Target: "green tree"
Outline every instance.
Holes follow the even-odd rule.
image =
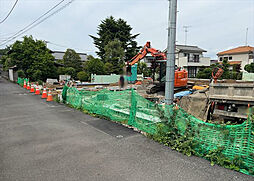
[[[119,40],[115,39],[116,40],[111,41],[106,45],[104,49],[105,51],[105,60],[107,63],[111,63],[113,65],[110,73],[121,74],[123,69],[124,63],[124,55],[125,55],[123,47],[122,49],[122,44]]]
[[[71,49],[67,49],[63,57],[63,62],[66,67],[71,67],[75,69],[77,73],[78,72],[82,70],[82,64],[80,56],[73,50]]]
[[[82,71],[77,74],[78,79],[82,82],[90,80],[89,79],[89,74],[86,72]]]
[[[44,80],[44,81],[48,78],[57,78],[56,69],[56,68],[54,64],[54,58],[47,47],[45,42],[41,40],[34,40],[32,36],[25,36],[22,41],[17,41],[13,44],[10,47],[10,49],[8,53],[8,58],[10,58],[11,62],[12,65],[16,65],[19,70],[23,70],[26,76],[27,77],[34,81],[37,79],[40,80]]]
[[[105,74],[104,67],[104,63],[98,58],[94,58],[94,57],[90,55],[89,57],[88,55],[88,60],[85,62],[84,67],[84,71],[89,75],[89,79],[90,79],[90,75],[93,74],[101,75]]]
[[[136,37],[140,34],[131,35],[132,28],[131,26],[127,24],[127,22],[120,18],[121,19],[116,20],[114,17],[110,16],[104,20],[102,20],[98,27],[97,32],[98,37],[97,37],[90,35],[91,38],[93,38],[95,46],[100,50],[96,52],[100,58],[101,58],[104,63],[106,62],[106,57],[105,46],[109,44],[109,42],[116,39],[120,41],[123,44],[121,45],[124,50],[125,54],[124,57],[124,61],[130,60],[133,56],[135,56],[139,49],[139,47],[137,47],[137,42],[135,41]]]
[[[113,73],[113,64],[112,64],[108,62],[104,64],[104,70],[106,74],[109,74]]]
[[[209,67],[210,68],[204,68],[199,70],[197,75],[196,78],[205,79],[209,79],[213,76],[212,75],[213,68]]]
[[[217,69],[214,68],[222,68],[224,71],[220,79],[229,79],[240,80],[242,76],[242,73],[240,72],[241,68],[240,65],[237,65],[233,66],[233,70],[229,70],[229,66],[230,66],[227,60],[225,60],[221,63],[223,64],[216,63],[218,64],[214,64],[209,67],[205,68],[205,67],[200,68],[200,69],[196,77],[197,78],[205,79],[209,79],[212,78],[212,72]]]
[[[249,73],[254,73],[254,63],[249,64],[245,65],[244,70],[248,72]]]
[[[65,75],[66,73],[66,68],[64,67],[58,67],[57,70],[57,74],[60,75]]]
[[[73,79],[76,78],[77,72],[76,74],[76,70],[72,67],[66,67],[65,69],[65,73],[66,75],[70,75]]]
[[[25,78],[25,74],[23,70],[18,70],[17,73],[18,77],[23,78]]]
[[[142,62],[138,62],[137,72],[138,74],[142,74],[142,72],[144,76],[147,77],[151,76],[152,74],[152,72],[150,68],[148,68],[146,63]]]

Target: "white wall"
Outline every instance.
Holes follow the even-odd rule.
[[[10,81],[14,81],[14,78],[13,69],[9,69],[9,79]]]
[[[245,53],[247,54],[241,54],[231,55],[227,55],[219,56],[219,61],[220,59],[220,57],[228,57],[232,56],[232,60],[227,60],[230,61],[241,61],[241,68],[243,72],[244,70],[244,68],[246,64],[249,64],[253,62],[253,60],[251,59],[249,59],[249,54]]]
[[[187,57],[182,57],[176,60],[176,64],[178,67],[182,67],[195,66],[199,67],[204,66],[210,66],[210,58],[208,57],[200,57],[199,62],[188,62],[188,61]]]

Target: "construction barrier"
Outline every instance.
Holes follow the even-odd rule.
[[[158,132],[162,125],[166,125],[165,123],[172,121],[174,118],[175,125],[180,133],[191,132],[194,136],[193,140],[197,143],[196,150],[201,154],[219,148],[223,148],[223,153],[228,159],[232,160],[239,156],[244,165],[244,168],[249,168],[250,170],[254,168],[254,130],[253,126],[254,122],[252,113],[246,121],[240,125],[223,125],[207,123],[200,120],[191,115],[187,114],[184,110],[180,108],[176,109],[172,106],[158,105],[151,102],[139,95],[133,90],[117,91],[115,92],[107,90],[103,90],[95,92],[91,91],[84,91],[86,90],[79,91],[75,88],[67,88],[66,85],[63,97],[66,97],[66,103],[71,105],[75,108],[85,110],[89,112],[109,118],[114,121],[123,123],[134,127],[141,131],[154,135]],[[240,171],[246,174],[251,174],[245,169],[241,169]],[[165,127],[165,131],[167,131],[166,126]]]
[[[77,109],[79,109],[108,118],[114,121],[129,125],[136,128],[141,131],[154,135],[163,130],[166,134],[168,130],[166,126],[173,122],[178,133],[183,135],[189,133],[193,136],[193,140],[196,144],[195,149],[200,155],[219,148],[223,148],[222,152],[228,160],[234,160],[237,156],[242,163],[242,167],[239,171],[253,176],[254,170],[254,117],[253,112],[250,112],[247,120],[243,123],[239,125],[224,125],[207,123],[187,113],[182,108],[171,106],[154,104],[136,93],[134,90],[116,91],[110,91],[105,89],[100,91],[87,91],[83,90],[79,91],[75,88],[69,88],[65,85],[62,92],[63,101]],[[23,86],[24,79],[19,79],[18,83]]]
[[[22,78],[18,77],[17,84],[18,84],[23,87],[24,83],[24,79],[25,80],[27,84],[29,80],[28,78]]]

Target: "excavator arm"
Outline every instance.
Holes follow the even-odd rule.
[[[149,42],[148,41],[145,45],[136,56],[133,57],[128,64],[131,66],[143,59],[149,52],[153,57],[155,57],[155,60],[166,60],[166,54],[156,49],[152,48],[151,47],[151,43]]]

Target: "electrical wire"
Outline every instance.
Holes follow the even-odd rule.
[[[5,18],[1,21],[0,20],[0,24],[1,24],[6,21],[6,20],[10,15],[14,9],[19,0],[16,0],[14,4],[9,12]]]
[[[17,38],[14,36],[24,31],[35,23],[48,14],[64,2],[66,0],[62,0],[50,9],[47,11],[42,15],[31,23],[26,26],[22,29],[15,33],[11,36],[6,39],[5,41],[12,40],[13,37]],[[7,43],[9,42],[5,42]]]
[[[52,45],[64,48],[71,48],[69,47],[68,46],[55,43],[54,43],[50,41],[45,41],[49,44],[53,44]],[[87,48],[87,50],[78,48],[72,47],[73,49],[81,51],[85,51],[86,53],[90,52],[94,52],[97,50],[91,50],[93,49],[88,50]]]
[[[1,45],[0,43],[0,47],[1,46],[13,40],[23,34],[35,27],[42,23],[43,22],[47,19],[59,12],[61,11],[72,3],[72,2],[76,0],[73,0],[69,1],[69,2],[52,13],[50,14],[49,13],[57,7],[62,3],[66,0],[63,0],[61,1],[56,5],[49,10],[41,16],[31,23],[24,28],[13,35],[5,40]],[[48,13],[49,15],[47,16],[46,16]],[[45,16],[47,17],[43,18]],[[36,23],[37,22],[39,23]]]

